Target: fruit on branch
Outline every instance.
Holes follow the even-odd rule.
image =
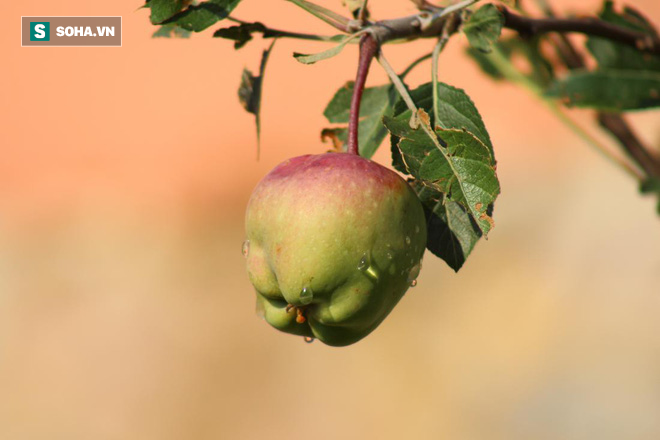
[[[344,346],[357,342],[376,328],[391,311],[415,280],[419,272],[427,238],[425,217],[421,203],[409,185],[396,173],[358,155],[343,153],[327,153],[292,158],[277,166],[258,184],[249,201],[246,216],[247,239],[243,247],[249,277],[257,292],[257,308],[269,324],[282,331],[319,340],[331,346]]]

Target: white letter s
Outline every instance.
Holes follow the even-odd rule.
[[[44,39],[46,37],[45,32],[45,25],[41,24],[37,24],[35,27],[35,37],[40,39]]]

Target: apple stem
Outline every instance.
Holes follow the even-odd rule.
[[[354,85],[351,102],[348,132],[347,153],[359,155],[358,136],[358,131],[360,107],[362,97],[371,62],[379,50],[379,45],[375,38],[370,33],[366,33],[361,37],[359,47],[359,60],[355,84]]]

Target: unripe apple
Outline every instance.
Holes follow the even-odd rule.
[[[259,183],[249,201],[246,216],[247,239],[243,250],[246,257],[249,277],[256,290],[258,308],[267,322],[281,331],[316,339],[333,346],[345,346],[356,342],[374,330],[391,311],[415,280],[419,272],[427,238],[425,217],[421,203],[407,182],[394,172],[376,163],[353,154],[343,152],[295,157],[280,164]]]

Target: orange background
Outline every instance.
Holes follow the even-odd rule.
[[[638,196],[635,182],[596,154],[523,90],[486,79],[462,53],[467,43],[461,35],[451,41],[441,59],[441,80],[465,89],[477,104],[494,141],[503,191],[495,210],[496,226],[488,241],[480,243],[459,275],[429,254],[418,284],[376,332],[353,347],[335,349],[276,332],[255,317],[253,292],[245,274],[241,252],[243,211],[252,188],[267,171],[289,156],[327,151],[319,139],[325,105],[341,85],[355,75],[356,47],[347,47],[337,58],[307,67],[294,61],[291,52],[320,52],[324,44],[283,39],[277,43],[269,63],[264,92],[261,160],[256,162],[253,118],[239,106],[236,90],[244,65],[256,71],[265,43],[258,38],[237,52],[228,41],[211,38],[211,29],[188,40],[150,39],[153,29],[139,1],[25,0],[3,5],[0,140],[0,439],[219,439],[285,438],[648,439],[660,437],[660,321],[660,233],[653,199]],[[20,48],[20,15],[123,15],[123,48]],[[232,15],[287,30],[332,33],[331,29],[288,2],[245,0]],[[391,62],[399,71],[432,46],[428,41],[385,48]],[[659,115],[649,111],[629,117],[645,142],[659,146]],[[412,2],[370,1],[376,19],[414,13]],[[659,25],[660,7],[656,0],[630,1]],[[428,80],[429,63],[410,76],[413,85]],[[369,83],[383,84],[387,78],[375,64]],[[598,1],[583,1],[577,12],[596,11]],[[389,165],[388,148],[382,148],[374,159]],[[561,10],[574,11],[574,2],[556,1]],[[591,121],[589,112],[575,112],[581,122]],[[318,2],[339,11],[339,0]]]

